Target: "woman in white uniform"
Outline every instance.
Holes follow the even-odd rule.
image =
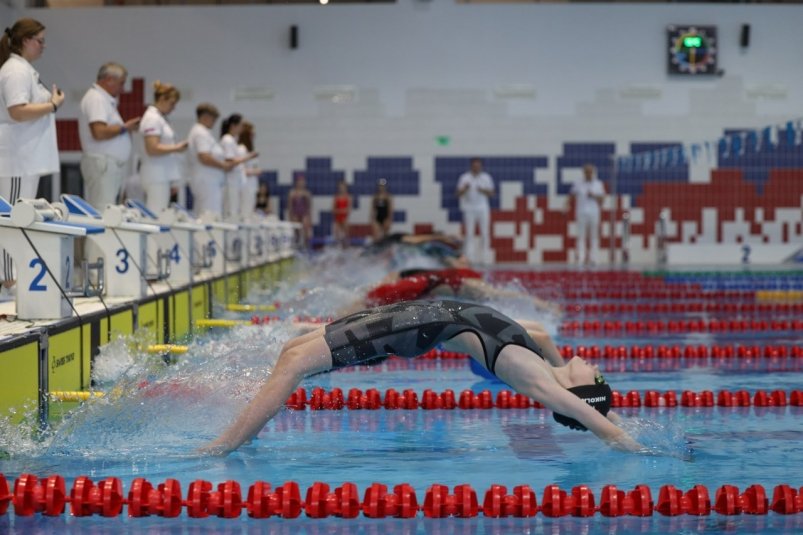
[[[45,26],[33,19],[23,18],[4,30],[0,40],[0,194],[12,204],[19,198],[35,198],[41,176],[59,171],[59,158],[56,138],[55,113],[64,100],[64,95],[55,84],[49,89],[40,79],[38,73],[31,64],[41,57],[45,49]],[[13,269],[10,256],[3,250],[3,271],[0,275],[4,292],[13,286],[16,278]]]
[[[148,107],[143,116],[139,127],[144,143],[140,172],[147,207],[156,214],[168,207],[171,195],[171,185],[181,181],[179,162],[176,153],[186,150],[188,144],[186,140],[177,143],[175,133],[167,118],[173,110],[180,98],[180,93],[174,86],[156,81],[154,85],[154,103]]]
[[[236,158],[232,160],[226,160],[224,150],[212,134],[211,130],[220,114],[213,104],[203,103],[196,108],[197,123],[192,127],[188,138],[190,155],[190,186],[194,201],[193,210],[198,217],[205,212],[222,216],[223,206],[223,187],[226,173],[242,163],[256,156],[252,155],[245,159]]]
[[[245,164],[241,163],[226,173],[224,188],[224,208],[223,215],[225,220],[236,220],[241,218],[241,202],[240,191],[244,187],[246,179]],[[238,139],[243,127],[243,120],[242,115],[236,113],[231,115],[222,122],[221,129],[221,143],[226,161],[233,161],[248,154],[240,154]]]
[[[240,207],[244,218],[248,219],[256,212],[257,194],[259,187],[259,177],[262,172],[258,161],[255,159],[248,162],[245,168],[246,180],[240,192]],[[254,153],[254,140],[255,136],[253,124],[244,120],[242,125],[242,129],[239,136],[238,156],[242,157],[250,153]]]

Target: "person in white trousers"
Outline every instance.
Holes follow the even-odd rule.
[[[244,213],[241,204],[241,191],[244,187],[246,182],[246,173],[245,164],[240,164],[226,173],[224,185],[224,202],[223,215],[224,219],[229,221],[240,220]],[[223,120],[221,127],[221,138],[220,143],[227,161],[232,161],[247,154],[247,152],[240,154],[239,136],[242,131],[244,122],[241,114],[235,113]]]
[[[127,80],[127,70],[121,64],[110,62],[100,66],[95,82],[87,91],[81,100],[78,127],[82,151],[80,166],[83,182],[84,198],[92,206],[102,212],[107,205],[118,203],[124,181],[129,172],[132,143],[130,131],[137,127],[141,117],[134,117],[124,122],[118,110],[118,98]],[[95,262],[102,254],[102,250],[90,240],[86,240],[84,246],[85,257],[88,262]]]
[[[60,166],[55,127],[55,114],[65,97],[54,83],[49,90],[31,64],[41,57],[45,49],[45,26],[32,18],[22,18],[0,34],[0,195],[12,204],[19,198],[31,198],[36,196],[40,177],[57,172]],[[3,249],[0,292],[9,296],[15,284],[16,275],[10,255]]]
[[[596,176],[595,167],[587,163],[583,168],[584,179],[572,185],[571,194],[575,199],[575,212],[577,228],[578,265],[595,265],[599,244],[599,227],[601,215],[601,204],[604,198],[605,192],[603,184]]]
[[[494,185],[492,177],[487,173],[483,171],[483,161],[479,158],[472,158],[470,164],[470,170],[459,177],[456,194],[459,198],[465,227],[464,254],[470,261],[481,264],[486,263],[490,248],[490,199],[494,194]],[[475,229],[479,225],[481,239],[479,249],[476,248]]]
[[[202,103],[196,109],[197,121],[190,131],[189,138],[190,186],[194,199],[193,210],[195,215],[200,217],[205,211],[219,216],[223,213],[223,189],[226,173],[243,163],[257,156],[253,153],[242,158],[226,159],[224,151],[222,147],[215,138],[211,130],[220,114],[214,105],[207,103]]]
[[[182,182],[180,162],[177,153],[185,151],[188,145],[186,140],[177,142],[174,130],[168,119],[169,114],[174,110],[180,98],[180,93],[173,85],[156,81],[154,85],[154,103],[147,108],[140,123],[139,130],[143,138],[140,173],[142,186],[145,194],[146,206],[157,215],[169,206],[171,195],[177,183]]]

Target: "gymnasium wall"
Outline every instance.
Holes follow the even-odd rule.
[[[668,173],[637,172],[623,194],[607,201],[618,217],[626,208],[631,214],[633,238],[623,245],[619,223],[613,245],[628,248],[632,262],[656,260],[656,216],[667,208],[669,241],[684,244],[786,244],[800,242],[803,153],[799,135],[787,138],[782,126],[803,110],[803,71],[798,67],[803,38],[798,26],[803,10],[800,6],[754,5],[587,5],[467,5],[445,0],[401,0],[396,4],[373,6],[274,6],[51,9],[28,11],[48,26],[48,50],[37,65],[44,80],[59,83],[70,95],[60,118],[77,117],[78,100],[101,63],[112,59],[126,64],[133,77],[145,78],[145,93],[156,78],[177,84],[185,95],[172,117],[179,134],[189,131],[195,105],[202,101],[215,102],[224,114],[238,110],[256,124],[261,163],[276,195],[283,196],[295,172],[307,173],[314,195],[316,236],[329,235],[331,198],[337,178],[346,178],[356,196],[352,221],[367,224],[369,196],[376,178],[387,177],[396,196],[396,229],[432,228],[457,233],[460,229],[452,185],[471,155],[484,156],[499,185],[493,221],[493,244],[498,261],[536,262],[572,260],[575,230],[565,194],[587,160],[595,163],[611,189],[610,158],[656,147],[717,140],[729,132],[777,124],[769,156],[758,162],[747,152],[726,160],[720,151]],[[673,24],[717,25],[721,75],[699,79],[673,78],[666,74],[666,25]],[[750,47],[740,47],[741,25],[751,24]],[[290,26],[298,25],[299,48],[290,49]],[[60,138],[64,149],[72,144],[66,131]],[[75,160],[78,153],[65,151],[64,161]],[[603,227],[604,246],[612,231]],[[353,231],[363,235],[367,225]]]

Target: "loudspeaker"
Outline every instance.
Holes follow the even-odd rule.
[[[743,24],[741,28],[740,43],[741,47],[745,48],[749,46],[750,38],[750,24]]]
[[[290,32],[289,43],[291,49],[298,49],[298,26],[293,24],[290,28]]]

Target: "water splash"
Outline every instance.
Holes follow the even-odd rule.
[[[674,457],[686,461],[692,461],[694,451],[683,427],[675,422],[660,423],[655,420],[632,416],[630,417],[622,417],[618,425],[644,447],[639,453],[654,455]]]
[[[97,379],[106,381],[105,397],[90,399],[44,430],[39,429],[33,417],[19,425],[12,425],[8,420],[0,421],[0,448],[11,458],[65,457],[115,461],[123,458],[132,463],[144,463],[161,458],[184,458],[192,456],[195,448],[218,435],[267,378],[284,342],[296,333],[292,325],[277,325],[258,328],[244,327],[230,331],[222,336],[191,345],[188,352],[173,364],[167,364],[160,356],[137,350],[133,340],[121,340],[105,347],[99,358],[101,372]]]

